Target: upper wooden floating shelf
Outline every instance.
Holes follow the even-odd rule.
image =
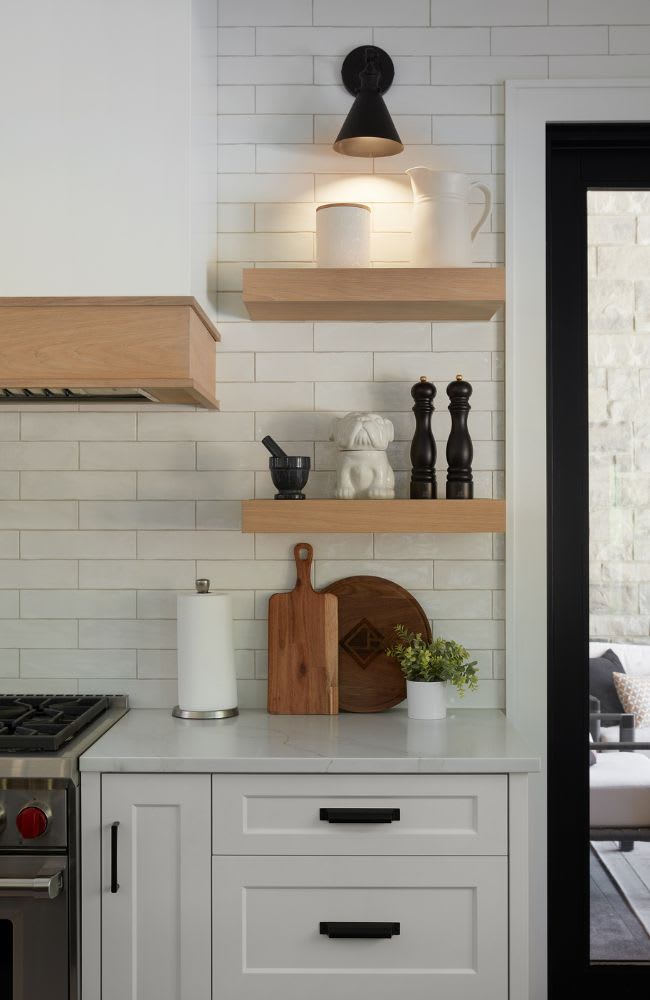
[[[505,268],[469,267],[459,268],[262,268],[244,269],[243,300],[252,320],[346,320],[405,321],[414,320],[461,321],[484,321],[492,319],[505,300]]]
[[[251,500],[242,502],[242,532],[247,533],[285,533],[290,534],[313,533],[451,533],[505,532],[505,501],[488,499],[467,500],[309,500],[299,501]]]

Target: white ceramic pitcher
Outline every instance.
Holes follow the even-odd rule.
[[[414,200],[413,210],[412,263],[414,267],[464,267],[472,265],[472,243],[491,210],[491,192],[483,183],[469,181],[465,174],[447,171],[438,171],[422,166],[416,166],[406,170],[412,185]],[[475,187],[482,191],[485,198],[484,212],[472,230],[470,223],[469,208],[470,189]]]

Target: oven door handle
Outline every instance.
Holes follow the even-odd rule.
[[[51,875],[33,878],[0,878],[0,897],[6,897],[26,895],[37,897],[45,896],[50,899],[55,899],[63,889],[63,871],[58,871]]]

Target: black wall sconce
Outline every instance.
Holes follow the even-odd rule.
[[[342,79],[347,91],[355,96],[355,101],[334,143],[333,149],[344,155],[366,157],[380,157],[398,154],[404,148],[382,96],[391,86],[394,76],[394,65],[389,55],[383,50],[374,46],[360,46],[349,53],[342,64]]]

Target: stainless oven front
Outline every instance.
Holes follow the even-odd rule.
[[[0,855],[0,999],[5,1000],[34,1000],[40,996],[50,1000],[69,1000],[69,952],[70,900],[68,888],[68,863],[65,855]]]

